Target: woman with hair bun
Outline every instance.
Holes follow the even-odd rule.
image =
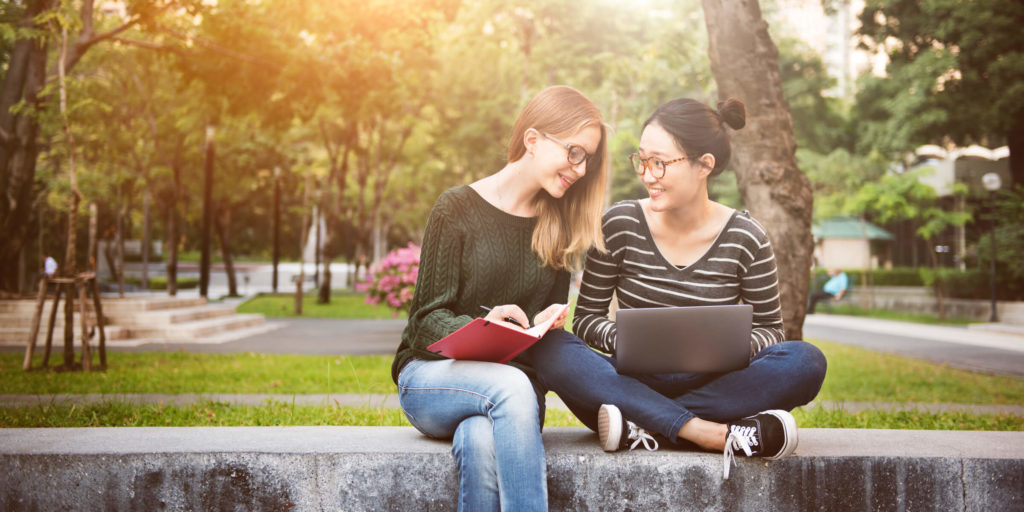
[[[820,389],[826,370],[826,361],[819,349],[803,341],[784,341],[776,264],[767,232],[748,212],[735,210],[708,198],[708,180],[727,167],[731,152],[727,127],[738,130],[746,124],[744,103],[733,98],[720,103],[717,110],[693,99],[675,99],[658,107],[644,125],[638,151],[629,158],[650,197],[616,203],[604,212],[602,227],[606,251],[589,251],[573,322],[574,337],[553,337],[535,345],[531,354],[542,385],[557,393],[582,422],[598,432],[603,450],[613,451],[642,444],[649,449],[658,448],[652,432],[672,442],[724,452],[726,479],[734,452],[773,460],[791,454],[797,446],[797,426],[789,410],[812,401]],[[746,303],[753,307],[749,366],[729,373],[624,375],[616,371],[617,324],[607,316],[614,292],[620,309]]]

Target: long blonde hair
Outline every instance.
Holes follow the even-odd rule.
[[[586,174],[571,187],[561,199],[556,199],[545,193],[538,193],[534,203],[537,219],[532,238],[532,249],[546,265],[558,269],[577,270],[581,265],[583,255],[592,246],[603,252],[605,248],[600,223],[607,177],[607,143],[609,128],[605,123],[597,106],[576,89],[566,86],[552,86],[541,91],[528,102],[519,115],[513,127],[508,149],[508,162],[519,161],[526,153],[524,134],[530,128],[559,137],[570,137],[586,126],[598,126],[601,132],[600,142],[595,154],[586,162]]]

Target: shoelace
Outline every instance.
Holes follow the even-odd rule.
[[[634,440],[629,449],[632,450],[642,443],[645,448],[649,451],[656,451],[659,447],[657,440],[645,430],[630,423],[628,424],[629,432],[627,439],[632,439]]]
[[[741,449],[748,457],[752,455],[751,444],[757,445],[754,427],[732,426],[732,427],[726,439],[723,455],[724,470],[723,474],[724,480],[729,478],[731,465],[735,465],[735,457],[734,450]]]

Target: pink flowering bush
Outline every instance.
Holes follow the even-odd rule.
[[[400,312],[407,311],[412,299],[418,272],[420,257],[420,248],[411,242],[407,247],[392,251],[370,269],[370,273],[364,281],[356,285],[357,290],[367,292],[366,303],[371,304],[378,304],[382,303],[394,310],[396,315]]]

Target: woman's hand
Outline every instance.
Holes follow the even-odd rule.
[[[558,316],[549,329],[561,329],[564,327],[568,314],[568,309],[565,304],[552,304],[535,316],[534,325],[540,324],[548,320],[552,315],[557,314]]]
[[[510,326],[515,326],[525,330],[529,327],[529,321],[524,311],[518,306],[514,304],[508,305],[501,305],[493,307],[490,311],[484,318],[489,321],[496,322],[500,322]],[[506,319],[514,320],[516,322],[512,322]],[[518,321],[518,325],[514,324]]]

